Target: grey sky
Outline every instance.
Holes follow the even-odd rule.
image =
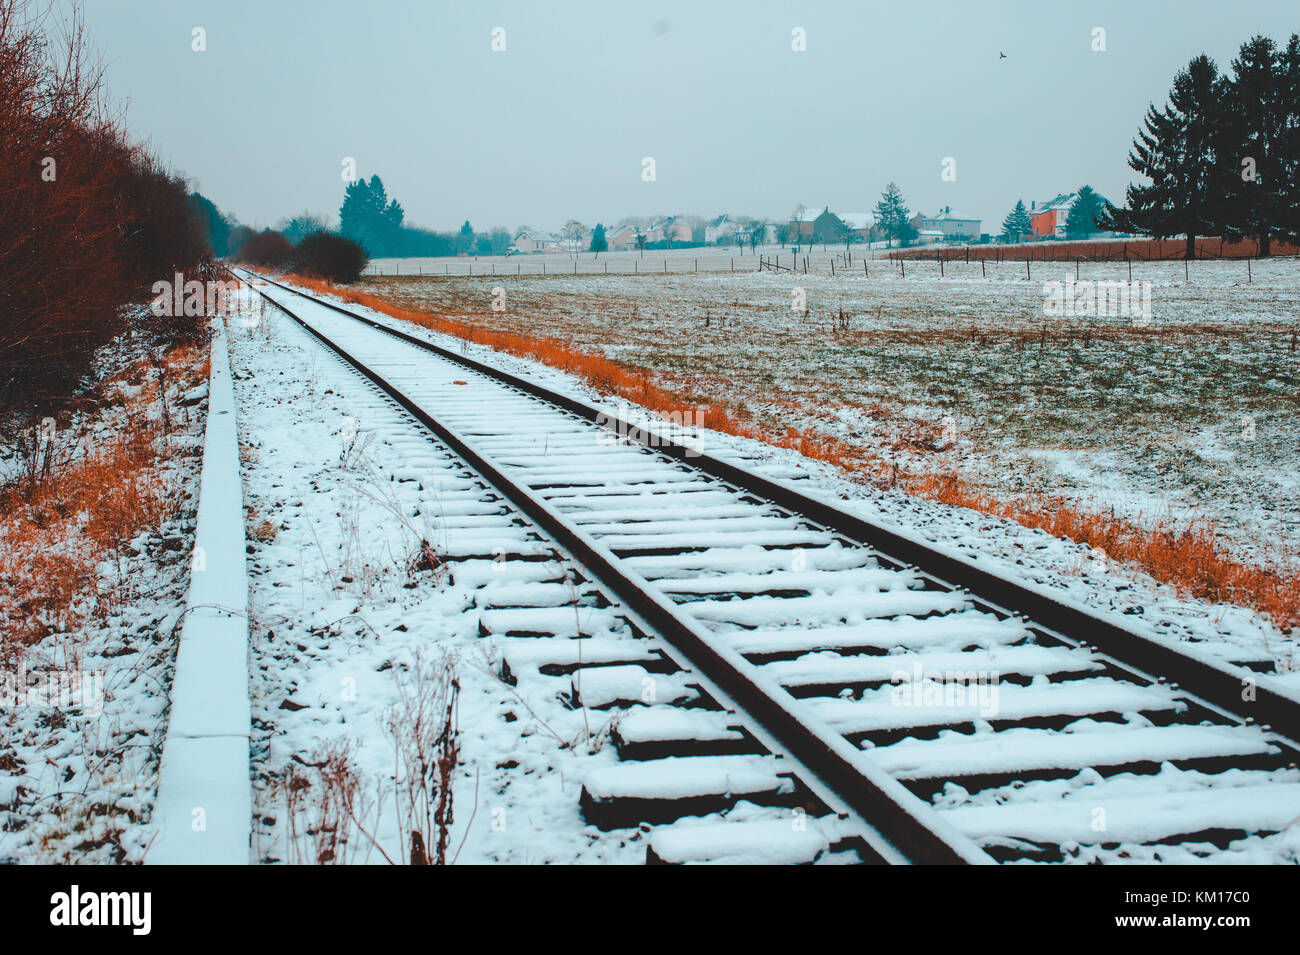
[[[711,0],[684,2],[426,2],[387,0],[85,0],[89,31],[108,62],[111,93],[129,101],[128,122],[222,208],[261,226],[305,208],[335,217],[342,197],[341,159],[355,156],[360,175],[379,174],[412,223],[451,230],[468,218],[477,226],[558,228],[567,218],[611,222],[630,214],[672,213],[786,215],[798,202],[846,211],[869,211],[887,181],[897,180],[914,212],[947,205],[984,219],[984,231],[994,231],[1015,199],[1046,199],[1086,182],[1116,200],[1130,178],[1125,156],[1149,101],[1164,101],[1174,73],[1196,53],[1207,51],[1225,70],[1241,42],[1259,32],[1281,39],[1300,28],[1296,0],[1125,0],[1121,2],[782,2]],[[1091,51],[1092,29],[1106,28],[1106,53]],[[506,52],[491,51],[491,30],[506,28]],[[190,50],[194,27],[206,29],[207,52]],[[644,156],[656,159],[657,181],[641,181]],[[941,181],[941,161],[956,158],[956,182]],[[806,30],[807,52],[790,49],[794,27]]]

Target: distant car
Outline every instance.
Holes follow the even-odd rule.
[[[505,254],[507,256],[522,254],[520,249],[516,246],[511,245],[506,251]]]

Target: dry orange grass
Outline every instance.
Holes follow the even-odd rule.
[[[1001,517],[1104,551],[1110,560],[1136,565],[1154,578],[1198,599],[1246,606],[1268,616],[1285,633],[1300,625],[1300,577],[1283,571],[1246,564],[1231,557],[1210,526],[1146,526],[1094,510],[1077,502],[1050,497],[1004,499],[969,489],[956,474],[912,473],[859,447],[813,430],[774,432],[740,409],[725,410],[716,403],[699,406],[692,396],[654,384],[646,373],[631,371],[605,357],[579,351],[563,340],[487,329],[442,314],[394,306],[378,296],[295,275],[298,284],[433,330],[572,373],[602,392],[632,401],[654,412],[670,413],[691,405],[702,412],[701,427],[798,451],[804,456],[830,464],[878,486],[896,488],[913,495]]]
[[[13,485],[0,490],[0,650],[5,663],[15,663],[26,647],[52,633],[68,633],[92,618],[103,619],[131,596],[123,584],[104,590],[99,583],[98,564],[122,556],[124,546],[144,529],[155,527],[175,513],[177,506],[176,488],[160,474],[160,465],[171,450],[162,425],[145,414],[160,401],[159,389],[147,363],[141,362],[113,381],[139,381],[145,385],[121,407],[130,427],[86,449],[81,456],[32,488]],[[192,381],[205,373],[207,360],[193,345],[173,350],[167,357],[169,377]],[[78,647],[64,646],[64,665],[75,665]]]

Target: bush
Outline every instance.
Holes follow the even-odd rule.
[[[252,265],[270,267],[280,267],[289,262],[295,251],[292,243],[280,233],[273,230],[267,229],[246,241],[235,255],[238,261]]]
[[[200,267],[208,254],[207,242],[194,220],[183,183],[162,169],[156,159],[129,143],[101,89],[102,69],[91,59],[75,15],[59,36],[46,33],[53,14],[24,0],[0,1],[0,414],[19,408],[28,413],[67,397],[89,370],[93,352],[125,330],[127,304],[148,299],[151,282]]]
[[[369,260],[363,247],[355,241],[334,233],[319,231],[305,237],[299,245],[292,259],[292,269],[302,274],[342,283],[356,282]]]

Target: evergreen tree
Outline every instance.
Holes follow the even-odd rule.
[[[468,219],[463,224],[458,233],[458,251],[463,252],[468,252],[474,246],[475,234],[474,230]]]
[[[306,211],[283,222],[278,226],[278,230],[288,239],[296,245],[300,244],[306,236],[321,232],[329,232],[329,224],[323,217]]]
[[[1214,153],[1215,127],[1224,86],[1214,61],[1202,53],[1176,75],[1166,108],[1149,107],[1143,129],[1139,131],[1128,160],[1130,168],[1152,181],[1150,185],[1129,185],[1124,209],[1107,204],[1099,225],[1105,229],[1136,232],[1162,238],[1185,234],[1187,259],[1196,258],[1195,237],[1212,233],[1223,201],[1215,170]]]
[[[232,251],[229,244],[231,225],[230,221],[222,215],[214,203],[198,192],[189,194],[189,203],[197,219],[202,225],[215,256],[222,259]]]
[[[1288,113],[1294,115],[1297,105],[1283,100],[1283,51],[1278,51],[1270,37],[1257,36],[1243,44],[1232,64],[1234,73],[1225,85],[1216,148],[1222,197],[1217,220],[1222,235],[1233,242],[1249,235],[1258,238],[1260,256],[1270,256],[1270,231],[1278,228],[1284,209],[1285,197],[1281,166],[1288,136]]]
[[[379,175],[373,175],[369,180],[357,179],[346,187],[344,200],[340,209],[340,233],[361,243],[371,256],[381,256],[397,251],[401,241],[401,230],[405,213],[397,200],[389,200]]]
[[[1002,228],[1001,237],[1007,240],[1017,242],[1021,241],[1032,232],[1032,223],[1028,211],[1024,205],[1023,200],[1018,200],[1016,205],[1008,214],[1004,220]]]
[[[589,251],[595,253],[606,252],[608,249],[608,244],[604,227],[602,223],[597,223],[592,233]]]
[[[1079,188],[1066,220],[1065,229],[1067,237],[1084,238],[1101,230],[1096,221],[1097,217],[1103,213],[1105,201],[1089,185],[1084,185]]]
[[[1279,98],[1287,107],[1286,128],[1281,137],[1282,149],[1279,155],[1278,174],[1280,197],[1278,215],[1279,231],[1283,238],[1294,244],[1300,244],[1300,35],[1292,34],[1286,48],[1278,57],[1278,74]]]
[[[910,223],[910,213],[905,203],[900,189],[896,183],[890,181],[875,208],[879,227],[883,233],[892,240],[898,240],[901,245],[906,245],[916,237],[916,232]]]

